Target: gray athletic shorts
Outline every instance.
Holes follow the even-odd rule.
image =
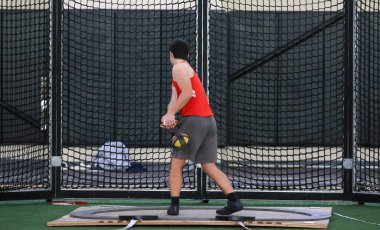
[[[214,116],[206,117],[192,116],[188,116],[181,119],[177,133],[183,133],[188,135],[190,139],[190,146],[183,152],[178,152],[172,149],[172,157],[175,158],[190,160],[196,163],[216,163],[217,159],[217,128],[215,118]]]

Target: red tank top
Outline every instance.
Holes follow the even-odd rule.
[[[203,86],[196,72],[194,70],[194,74],[191,78],[192,92],[192,96],[190,100],[188,102],[180,111],[180,113],[182,117],[189,116],[196,116],[207,117],[212,116],[214,115],[209,105]],[[172,80],[172,84],[175,89],[177,93],[177,97],[179,97],[181,93],[181,91],[176,81]]]

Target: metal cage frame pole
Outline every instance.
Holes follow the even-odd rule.
[[[0,101],[3,101],[3,92],[4,82],[3,84],[4,66],[3,61],[4,59],[3,55],[4,55],[2,51],[3,51],[4,46],[3,42],[4,40],[3,36],[4,32],[4,28],[3,30],[4,25],[3,21],[4,21],[3,9],[1,9],[0,12],[0,51],[1,49],[0,56]],[[1,118],[0,123],[0,127],[3,127],[4,123],[3,119],[4,115],[4,111],[2,107],[0,107],[0,112]],[[4,138],[4,134],[3,128],[1,128],[0,133],[0,142],[2,142]]]
[[[62,147],[61,134],[62,126],[61,128],[62,116],[61,91],[62,83],[61,85],[62,75],[62,0],[52,0],[52,51],[51,58],[52,56],[51,69],[51,80],[52,84],[51,91],[51,138],[51,157],[52,181],[51,179],[52,187],[52,197],[55,198],[60,196],[61,190],[61,157]]]
[[[354,49],[353,45],[354,27],[353,28],[354,20],[353,21],[354,13],[354,0],[345,0],[344,4],[345,18],[345,22],[344,26],[345,34],[344,63],[345,71],[344,75],[345,79],[344,88],[344,140],[343,149],[344,147],[343,156],[343,200],[352,200],[353,174],[353,167],[354,145],[354,98],[353,93],[354,71]]]
[[[4,47],[3,40],[4,40],[3,36],[4,32],[3,30],[4,24],[3,22],[4,18],[3,14],[3,10],[0,10],[0,51],[1,49],[0,56],[0,101],[3,101],[3,84],[4,86],[3,79],[4,72],[3,67],[3,62],[4,58],[3,56],[3,52],[2,52]],[[4,115],[4,111],[2,107],[0,107],[0,112],[1,118],[0,123],[0,127],[3,127],[4,124],[3,119]],[[0,133],[0,143],[2,142],[4,137],[3,134],[3,128],[1,128]]]
[[[198,74],[202,82],[205,92],[207,96],[209,95],[208,82],[208,47],[209,49],[208,40],[208,1],[198,0],[197,3],[197,66]],[[207,199],[207,176],[199,166],[196,167],[197,182],[197,186],[195,198],[202,199]]]

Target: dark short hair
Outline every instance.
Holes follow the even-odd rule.
[[[180,40],[177,40],[173,41],[169,48],[170,52],[172,52],[174,56],[174,58],[179,59],[181,59],[188,60],[189,52],[189,44],[184,41]]]

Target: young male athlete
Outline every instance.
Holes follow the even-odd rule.
[[[182,169],[186,160],[190,160],[197,164],[200,163],[204,172],[214,181],[227,197],[228,201],[226,206],[216,212],[221,215],[228,215],[243,209],[240,199],[234,191],[226,175],[216,167],[217,155],[217,127],[213,112],[211,110],[204,90],[201,82],[197,74],[187,61],[189,54],[189,47],[187,43],[180,40],[175,40],[171,45],[169,55],[172,66],[172,92],[171,99],[167,108],[167,112],[161,119],[162,124],[167,128],[172,128],[176,126],[175,113],[180,112],[182,118],[178,128],[178,133],[184,133],[188,135],[190,139],[189,145],[184,152],[178,152],[173,149],[171,156],[171,165],[169,179],[171,201],[171,205],[167,211],[168,215],[179,215],[179,199],[182,186]]]

